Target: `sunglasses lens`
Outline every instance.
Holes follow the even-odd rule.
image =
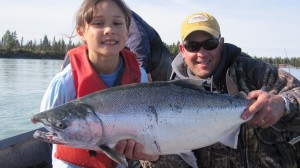
[[[202,46],[205,50],[212,50],[216,48],[219,44],[219,39],[210,39],[208,40],[207,40],[203,42],[195,42],[193,41],[184,43],[184,46],[187,51],[192,52],[198,52]]]
[[[190,52],[196,52],[200,50],[201,46],[201,42],[186,42],[184,45],[185,49]]]
[[[216,48],[219,44],[219,39],[209,39],[211,40],[207,40],[203,42],[202,47],[207,50],[212,50]]]

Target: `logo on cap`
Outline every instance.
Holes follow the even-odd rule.
[[[188,24],[191,24],[199,22],[204,22],[208,20],[208,18],[204,15],[199,14],[197,15],[192,16],[188,21]]]

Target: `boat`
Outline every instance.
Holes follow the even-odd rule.
[[[51,160],[51,156],[52,144],[42,141],[33,138],[33,133],[37,130],[46,131],[46,128],[39,128],[34,130],[17,135],[6,139],[0,140],[0,167],[3,168],[51,168],[52,166]]]

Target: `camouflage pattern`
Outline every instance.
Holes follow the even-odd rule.
[[[239,142],[236,150],[218,143],[201,149],[193,150],[197,159],[198,167],[205,168],[215,168],[219,167],[234,168],[257,168],[298,167],[296,161],[300,166],[300,143],[297,143],[294,147],[287,142],[300,135],[300,115],[299,111],[300,93],[300,82],[294,77],[288,73],[272,65],[252,58],[246,54],[241,52],[236,56],[229,56],[235,60],[230,65],[223,67],[227,69],[227,76],[234,82],[226,85],[226,78],[218,79],[214,79],[214,83],[219,93],[228,93],[229,85],[233,85],[240,91],[248,92],[254,90],[258,90],[264,86],[268,88],[269,92],[273,94],[279,94],[287,98],[290,103],[290,107],[291,113],[284,116],[274,125],[275,129],[271,127],[264,129],[255,126],[251,126],[246,123],[241,126],[241,130],[239,136]],[[186,168],[190,166],[177,155],[170,155],[166,156],[161,156],[157,162],[140,161],[143,168]],[[231,50],[235,47],[230,46],[226,50]],[[299,154],[297,159],[297,154],[295,148]]]

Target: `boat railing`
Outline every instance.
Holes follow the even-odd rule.
[[[40,128],[35,130],[34,130],[21,134],[11,137],[6,139],[0,140],[0,167],[3,168],[45,168],[52,167],[51,160],[51,152],[52,148],[51,144],[33,138],[33,133],[37,130],[46,131],[46,128]]]

